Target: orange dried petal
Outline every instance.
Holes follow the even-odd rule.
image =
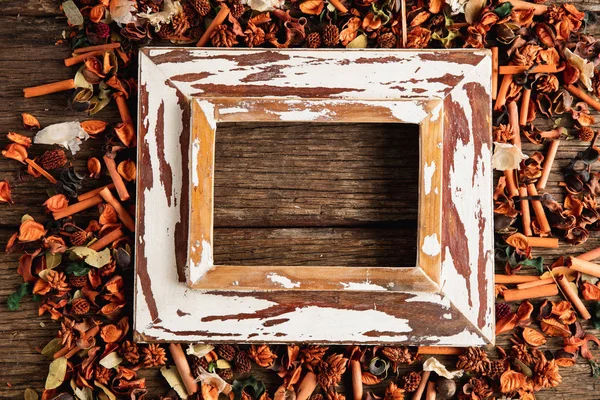
[[[97,120],[87,120],[89,121],[84,121],[80,123],[81,126],[84,131],[90,135],[95,135],[105,131],[106,127],[107,127],[108,123],[103,121]]]
[[[101,21],[104,17],[106,6],[102,5],[103,4],[99,4],[95,6],[90,10],[90,12],[89,17],[91,22],[97,23]]]
[[[360,19],[356,17],[352,17],[345,25],[340,33],[340,40],[344,46],[345,46],[357,37],[357,32],[361,25]]]
[[[99,218],[99,223],[102,225],[111,224],[115,224],[118,220],[117,214],[115,210],[112,205],[108,204],[105,204],[102,212]]]
[[[21,114],[22,118],[22,122],[24,127],[28,129],[40,129],[40,126],[41,127],[39,122],[35,117],[30,114],[26,113]]]
[[[517,325],[521,326],[525,326],[531,324],[531,315],[534,309],[533,305],[527,300],[520,304],[517,310]]]
[[[540,332],[532,328],[525,327],[522,334],[523,338],[527,344],[533,347],[537,347],[542,345],[546,343],[546,339],[544,335]]]
[[[115,325],[111,324],[102,327],[101,330],[100,335],[103,340],[107,343],[113,343],[119,340],[123,332],[122,330]]]
[[[4,180],[0,182],[0,203],[7,203],[12,204],[13,202],[11,196],[11,189],[9,184],[8,181]]]
[[[108,85],[124,95],[127,100],[129,97],[129,90],[123,85],[123,81],[119,80],[116,76],[113,75],[112,77],[105,81],[107,85]]]
[[[380,383],[382,380],[382,378],[378,377],[371,373],[363,370],[361,379],[363,384],[368,385],[374,385]]]
[[[99,177],[101,172],[101,163],[98,158],[94,157],[92,157],[88,159],[87,166],[90,178],[94,178],[94,179]]]
[[[135,140],[135,132],[132,124],[126,123],[119,123],[114,129],[116,134],[124,145],[128,147],[133,147]]]
[[[583,285],[584,287],[582,291],[583,298],[588,301],[600,301],[600,289],[598,286],[590,284],[589,282],[584,282]]]
[[[571,333],[567,325],[562,324],[561,322],[553,318],[544,318],[540,323],[542,330],[546,335],[556,337],[554,336],[566,337],[570,337]]]
[[[8,132],[7,137],[10,141],[21,145],[27,148],[28,148],[32,145],[32,141],[29,137],[13,132]]]
[[[516,233],[510,236],[505,240],[507,244],[520,250],[525,250],[529,247],[527,238],[524,234]]]
[[[19,232],[19,242],[30,242],[38,240],[42,238],[46,234],[46,230],[45,230],[43,225],[33,220],[27,220],[20,225]]]
[[[528,378],[523,374],[513,370],[508,370],[502,374],[500,378],[501,392],[504,393],[510,393],[515,391],[524,386]]]
[[[136,167],[135,163],[131,160],[125,160],[118,164],[117,171],[123,178],[124,179],[128,181],[132,181],[136,179]]]
[[[2,156],[16,160],[22,163],[28,158],[28,154],[26,148],[22,145],[15,143],[10,143],[2,152]]]
[[[44,295],[50,292],[51,288],[47,281],[46,283],[42,278],[38,279],[34,285],[33,290],[33,294],[40,295]]]
[[[51,197],[43,204],[47,209],[48,211],[52,212],[56,212],[64,210],[69,204],[68,200],[64,194],[58,194]]]
[[[325,5],[323,0],[307,0],[303,2],[302,2],[299,7],[301,11],[305,14],[312,15],[319,15],[323,10]]]

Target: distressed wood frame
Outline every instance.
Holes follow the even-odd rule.
[[[344,51],[146,48],[140,52],[140,88],[136,249],[136,283],[134,328],[137,341],[162,341],[369,343],[470,346],[494,343],[491,133],[491,59],[489,51],[446,50]],[[378,122],[419,123],[421,142],[418,254],[417,266],[409,268],[287,267],[248,267],[214,266],[212,260],[212,233],[214,142],[217,123],[235,121]]]

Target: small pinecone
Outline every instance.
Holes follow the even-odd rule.
[[[322,37],[323,43],[328,47],[334,47],[339,43],[340,39],[340,35],[339,28],[335,25],[329,24],[324,26]]]
[[[200,375],[199,367],[204,368],[202,369],[207,370],[209,364],[206,358],[204,357],[200,357],[192,356],[190,357],[191,361],[191,369],[194,376],[197,377]]]
[[[72,301],[71,306],[72,312],[77,315],[83,315],[89,312],[90,308],[90,304],[88,300],[84,298],[77,298]]]
[[[234,361],[235,369],[237,373],[242,374],[246,374],[250,372],[251,370],[251,362],[250,358],[246,352],[244,351],[239,351],[236,355]]]
[[[76,288],[80,288],[84,287],[87,283],[88,279],[87,275],[80,276],[70,275],[68,277],[68,282],[70,286]]]
[[[312,32],[307,36],[306,41],[307,44],[309,48],[319,48],[321,45],[321,35],[317,32]]]
[[[227,344],[223,344],[223,345],[218,346],[217,351],[218,356],[228,361],[233,361],[236,355],[237,351],[235,347],[231,345]]]
[[[124,359],[129,363],[134,365],[138,363],[140,358],[139,349],[136,343],[126,340],[121,344],[120,352]]]
[[[310,400],[323,400],[323,395],[319,393],[311,395]]]
[[[209,1],[207,0],[190,0],[190,4],[195,8],[199,15],[204,16],[206,16],[211,10],[211,6]]]
[[[458,360],[456,365],[457,369],[461,369],[467,372],[474,372],[478,374],[483,374],[489,371],[490,365],[490,361],[487,354],[484,350],[480,348],[470,347],[462,354],[458,356]]]
[[[237,19],[241,17],[245,12],[246,10],[244,5],[238,2],[235,2],[235,3],[231,5],[230,10],[231,15],[235,18]]]
[[[496,320],[499,320],[505,317],[511,313],[511,311],[510,306],[506,303],[496,303],[495,306]]]
[[[490,370],[488,374],[489,378],[495,379],[499,378],[506,370],[506,364],[505,360],[493,360],[490,365]]]
[[[52,170],[60,168],[66,165],[67,161],[67,158],[64,151],[61,149],[57,149],[55,150],[46,151],[40,158],[39,162],[42,168],[48,170]]]
[[[417,372],[413,371],[403,377],[403,388],[405,391],[410,393],[416,391],[421,381],[421,375]]]
[[[222,24],[217,26],[210,36],[212,45],[215,47],[231,47],[238,43],[236,35],[226,24]]]
[[[396,47],[397,40],[395,35],[392,31],[387,33],[381,34],[377,37],[377,45],[381,48],[392,48]]]
[[[100,365],[97,365],[95,369],[94,375],[94,379],[100,383],[104,385],[107,385],[111,379],[113,374],[113,370],[112,369],[108,369]]]
[[[588,126],[584,126],[580,128],[578,132],[578,136],[579,140],[588,142],[592,140],[594,136],[594,132],[592,128]]]
[[[75,246],[82,246],[86,242],[88,238],[88,234],[86,231],[82,230],[78,230],[71,235],[70,240],[71,244]]]
[[[219,369],[217,372],[217,373],[220,377],[226,381],[230,381],[233,379],[234,375],[232,369]]]

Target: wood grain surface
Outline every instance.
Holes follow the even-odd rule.
[[[53,0],[3,0],[0,5],[0,38],[4,51],[0,53],[0,133],[11,130],[27,134],[20,126],[20,112],[30,112],[37,116],[43,126],[74,119],[86,119],[85,115],[72,113],[66,109],[67,94],[56,94],[34,99],[23,99],[20,90],[24,87],[70,78],[75,72],[75,68],[65,68],[61,60],[70,54],[65,46],[55,44],[65,26],[65,20],[59,14],[57,2]],[[31,387],[40,391],[44,384],[49,361],[39,354],[39,349],[54,336],[59,327],[47,317],[37,317],[37,305],[28,300],[24,302],[19,311],[11,312],[6,309],[6,299],[22,281],[16,272],[18,255],[6,255],[1,253],[0,261],[0,399],[22,399],[24,388]],[[41,205],[46,197],[47,183],[41,180],[20,182],[16,171],[19,166],[16,162],[0,159],[0,178],[9,180],[13,189],[14,205],[0,205],[0,244],[2,248],[19,223],[20,216],[26,212],[41,220],[44,214]],[[599,399],[599,379],[591,377],[589,365],[581,360],[572,368],[561,368],[563,382],[558,388],[537,393],[537,399]],[[577,152],[586,147],[578,141],[562,141],[546,191],[561,200],[564,192],[557,184],[562,178],[561,170]],[[535,250],[534,256],[542,255],[549,263],[560,254],[578,254],[600,245],[600,235],[594,233],[584,245],[574,247],[564,243],[557,249]],[[153,395],[163,394],[168,390],[164,381],[157,370],[143,370],[140,375],[147,377],[147,386]],[[82,169],[88,156],[99,150],[101,142],[88,141],[74,163]],[[258,379],[264,379],[272,392],[281,382],[274,372],[255,368]],[[600,6],[597,1],[570,1],[582,10],[598,11]],[[119,120],[117,109],[112,106],[101,112],[100,117],[110,122]],[[551,339],[544,349],[556,350],[560,347],[561,339]],[[524,144],[524,152],[544,151],[542,146]],[[508,335],[498,337],[498,344],[506,348],[508,344]],[[367,388],[382,396],[382,385]],[[596,25],[588,29],[588,33],[599,35],[600,31]],[[450,367],[456,358],[440,357]],[[540,128],[548,128],[550,122],[536,121]],[[43,152],[43,147],[35,146],[33,152],[37,156]],[[4,147],[7,142],[3,133],[0,137],[0,146]],[[403,374],[412,369],[405,368],[399,373]],[[98,185],[90,182],[89,187]]]

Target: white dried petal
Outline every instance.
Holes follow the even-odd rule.
[[[438,375],[444,377],[448,379],[460,378],[463,374],[463,370],[448,371],[445,366],[438,361],[435,357],[431,357],[424,362],[423,367],[423,371],[433,371]]]
[[[69,149],[74,155],[79,150],[82,140],[86,140],[90,137],[82,128],[78,121],[74,121],[50,125],[37,133],[34,139],[34,143],[52,145],[56,144]]]
[[[62,8],[67,18],[70,25],[76,26],[83,25],[84,21],[84,18],[82,14],[79,9],[72,0],[69,0],[62,3]]]
[[[138,13],[138,17],[141,18],[147,19],[151,25],[153,25],[158,32],[160,29],[161,25],[171,23],[173,17],[184,11],[179,1],[165,0],[164,3],[163,10],[159,12],[153,13]]]
[[[492,167],[497,170],[502,171],[516,169],[518,169],[521,161],[528,158],[528,156],[524,155],[519,148],[514,145],[506,143],[502,143],[494,142],[495,147],[494,152],[492,159]]]

